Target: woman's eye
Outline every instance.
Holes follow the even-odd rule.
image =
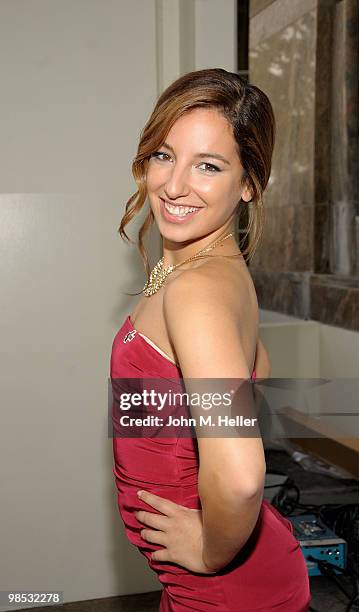
[[[204,171],[208,173],[214,173],[222,171],[216,166],[212,164],[205,162],[202,163],[201,166],[205,166],[207,167]],[[164,156],[169,159],[169,155],[164,152],[158,151],[154,151],[150,156],[151,158],[155,158],[160,160],[158,161],[165,161],[167,160],[160,156]]]
[[[204,163],[200,165],[204,165],[210,168],[210,173],[220,172],[220,168],[212,164],[204,162]],[[208,170],[204,170],[207,171],[208,173]]]
[[[151,153],[151,157],[157,158],[161,160],[159,161],[163,161],[160,157],[160,156],[164,156],[168,157],[168,155],[166,153],[158,151]]]

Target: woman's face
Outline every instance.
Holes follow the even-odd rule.
[[[147,173],[147,187],[149,200],[157,225],[162,236],[168,241],[179,243],[191,241],[211,233],[225,225],[234,212],[241,198],[248,202],[252,197],[247,187],[243,186],[241,182],[244,171],[235,148],[236,144],[228,121],[214,109],[197,108],[179,118],[172,127],[160,149],[152,154],[149,161]],[[196,209],[187,214],[187,207]],[[166,203],[172,210],[166,210]]]

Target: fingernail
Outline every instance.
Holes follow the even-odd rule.
[[[138,491],[137,492],[137,496],[140,497],[141,497],[143,492],[144,491],[140,490]]]

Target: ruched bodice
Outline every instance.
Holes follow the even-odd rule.
[[[162,546],[147,542],[141,538],[140,532],[144,525],[136,520],[135,511],[142,509],[156,513],[137,497],[137,491],[143,489],[187,507],[201,510],[201,503],[198,493],[198,480],[199,458],[196,438],[188,437],[177,438],[161,437],[116,437],[116,424],[113,420],[114,430],[113,445],[114,463],[113,472],[118,493],[118,506],[128,539],[146,558],[151,569],[155,571],[164,588],[161,600],[160,612],[210,611],[233,612],[269,611],[278,612],[307,612],[310,598],[308,578],[304,559],[298,542],[294,536],[290,521],[281,516],[273,506],[264,499],[255,529],[246,544],[230,564],[214,575],[196,574],[176,564],[151,560],[150,554]],[[144,338],[133,326],[129,315],[113,340],[110,371],[112,383],[117,379],[145,379],[149,378],[179,380],[183,379],[180,368]]]

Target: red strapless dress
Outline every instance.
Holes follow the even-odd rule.
[[[263,500],[256,527],[245,545],[232,561],[218,573],[210,575],[195,573],[175,564],[160,562],[150,559],[151,552],[163,547],[144,541],[139,532],[144,526],[136,518],[134,512],[142,509],[156,513],[137,497],[137,491],[143,489],[190,508],[201,509],[201,504],[197,488],[199,461],[197,442],[195,438],[126,438],[113,436],[114,465],[113,471],[118,492],[118,506],[128,539],[146,558],[151,569],[155,571],[163,588],[159,612],[217,611],[224,612],[307,612],[311,597],[305,560],[289,520],[285,518],[267,501]],[[122,378],[183,378],[179,367],[165,357],[135,330],[129,315],[113,340],[111,359],[111,379]]]

